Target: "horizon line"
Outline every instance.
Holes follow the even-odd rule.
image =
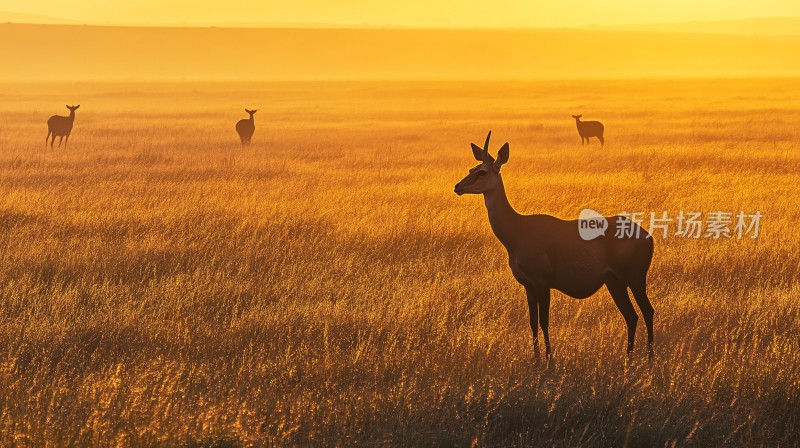
[[[68,79],[54,80],[44,79],[24,80],[18,79],[0,78],[0,84],[223,84],[232,82],[261,84],[322,83],[427,83],[543,83],[566,82],[647,82],[670,81],[737,81],[786,80],[800,80],[800,73],[751,76],[747,75],[738,76],[700,75],[689,76],[609,77],[515,78],[432,78],[420,77],[398,78],[379,77],[371,78],[290,78],[261,79],[255,78],[194,78],[190,79],[172,78],[112,78],[72,80]]]
[[[613,29],[617,27],[678,25],[731,23],[764,20],[800,20],[800,16],[781,17],[777,16],[764,16],[729,19],[704,19],[680,21],[654,22],[633,22],[604,24],[592,23],[580,25],[557,25],[547,26],[539,25],[535,26],[519,25],[497,26],[463,25],[437,26],[357,23],[308,22],[296,21],[266,22],[231,22],[214,24],[201,22],[124,22],[71,19],[35,14],[0,11],[0,18],[5,14],[39,17],[43,21],[9,20],[3,20],[0,24],[9,25],[82,26],[137,28],[197,28],[204,29],[213,28],[236,29],[304,29],[313,30],[336,29],[362,29],[433,30],[572,30],[599,30],[622,31]]]

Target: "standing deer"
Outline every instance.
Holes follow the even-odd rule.
[[[647,275],[653,252],[653,242],[649,234],[635,223],[620,216],[606,218],[609,228],[617,229],[617,223],[621,221],[636,233],[629,236],[604,235],[587,241],[580,237],[578,220],[566,221],[547,215],[521,215],[514,210],[508,201],[500,172],[501,167],[509,160],[509,144],[505,143],[498,152],[496,161],[488,152],[490,130],[483,149],[472,143],[473,154],[478,163],[454,188],[455,194],[483,194],[490,225],[495,235],[508,252],[510,268],[515,279],[525,288],[529,310],[530,325],[533,333],[534,347],[538,357],[537,316],[544,338],[547,358],[552,357],[548,331],[551,288],[574,298],[581,299],[589,297],[605,284],[627,325],[627,349],[629,356],[633,349],[638,316],[628,295],[628,287],[632,291],[647,327],[649,355],[652,359],[654,310],[646,293]]]
[[[588,145],[590,137],[597,137],[601,143],[601,146],[604,146],[604,139],[603,135],[604,131],[604,127],[602,123],[598,121],[587,121],[583,122],[579,120],[583,115],[571,115],[576,121],[577,128],[582,141],[582,145],[584,144],[584,140]]]
[[[255,129],[254,120],[254,115],[258,110],[252,110],[244,109],[249,115],[249,119],[242,119],[237,122],[235,127],[237,132],[240,137],[242,146],[244,146],[249,144]]]
[[[46,138],[46,144],[52,133],[52,139],[50,142],[51,150],[53,147],[54,141],[57,135],[59,138],[59,148],[61,145],[62,141],[66,136],[65,148],[68,143],[68,139],[74,124],[75,112],[81,105],[70,106],[66,106],[70,111],[70,116],[61,116],[55,115],[50,117],[47,122],[48,128],[48,134]]]

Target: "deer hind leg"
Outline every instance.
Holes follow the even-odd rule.
[[[65,149],[66,149],[68,143],[69,135],[68,133],[66,136],[64,145]]]
[[[50,139],[51,132],[49,129],[48,132],[47,136],[45,140],[45,146],[47,146],[48,142],[49,138]]]
[[[627,340],[627,351],[629,355],[633,352],[635,333],[638,321],[638,317],[628,294],[627,286],[620,280],[610,274],[606,281],[606,286],[616,305],[622,314],[626,322],[628,335]]]
[[[654,309],[650,301],[646,292],[646,280],[643,279],[642,281],[633,283],[631,287],[637,305],[642,313],[647,328],[648,340],[648,353],[651,358],[653,354],[654,333],[653,328]]]

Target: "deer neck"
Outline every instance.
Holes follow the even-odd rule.
[[[75,112],[74,110],[70,110],[70,113],[68,118],[72,121],[74,121],[75,117]]]
[[[497,186],[491,190],[484,192],[484,198],[491,228],[496,236],[506,248],[509,248],[517,234],[514,230],[521,215],[515,211],[509,203],[501,177]]]

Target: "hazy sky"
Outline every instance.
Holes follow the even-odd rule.
[[[223,0],[1,0],[0,11],[39,14],[60,18],[121,23],[169,23],[206,24],[298,22],[305,23],[356,24],[431,27],[547,27],[662,22],[673,22],[761,17],[800,17],[800,1],[794,0],[509,0]]]

